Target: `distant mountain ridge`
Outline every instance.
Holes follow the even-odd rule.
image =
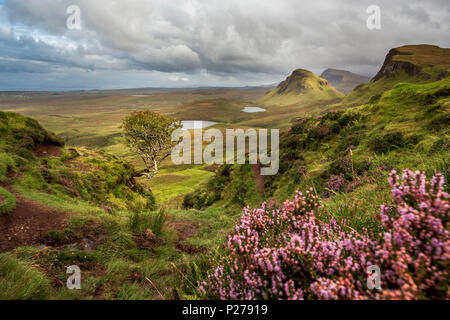
[[[350,93],[356,86],[367,83],[371,80],[370,78],[353,73],[349,71],[336,69],[328,68],[319,76],[329,81],[331,85],[335,87],[338,90],[346,94]]]
[[[303,69],[297,69],[274,89],[266,93],[258,102],[269,105],[287,105],[312,102],[333,100],[341,98],[345,95],[344,94],[335,89],[327,80],[319,77],[310,71]]]

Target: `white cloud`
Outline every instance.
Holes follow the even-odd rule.
[[[300,67],[319,73],[329,67],[342,68],[372,76],[381,65],[385,55],[390,48],[406,44],[429,43],[449,47],[449,2],[444,0],[426,1],[415,0],[403,1],[377,0],[382,12],[382,30],[372,31],[366,29],[366,8],[373,2],[368,0],[351,0],[345,1],[325,0],[310,2],[295,0],[202,0],[155,0],[151,1],[131,0],[5,0],[5,6],[0,8],[0,38],[8,40],[0,44],[0,56],[47,63],[49,69],[64,73],[64,68],[71,72],[74,68],[82,70],[104,72],[110,71],[135,73],[170,74],[206,85],[211,81],[227,84],[239,85],[269,83],[279,80],[294,69]],[[83,30],[79,31],[66,29],[66,8],[73,4],[80,6]],[[32,64],[24,64],[28,72],[33,71]],[[4,70],[20,68],[19,63],[13,68],[4,66]],[[169,77],[163,76],[166,81],[173,82]],[[99,75],[97,86],[102,86]]]

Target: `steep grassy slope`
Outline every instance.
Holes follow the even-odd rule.
[[[346,94],[350,93],[356,86],[370,82],[370,78],[363,76],[344,70],[331,69],[327,69],[322,73],[320,77],[329,81],[330,84],[338,90]]]
[[[367,84],[358,86],[354,91],[347,95],[343,101],[344,104],[359,104],[368,102],[371,97],[377,98],[383,92],[392,88],[399,82],[422,83],[427,83],[442,79],[448,76],[450,71],[450,49],[429,45],[410,45],[391,49],[385,59],[383,66],[374,78]]]
[[[331,196],[334,192],[351,191],[367,187],[371,184],[385,183],[386,179],[382,179],[391,168],[402,168],[431,170],[449,163],[450,97],[450,78],[436,82],[422,85],[402,83],[383,94],[378,102],[367,104],[341,112],[331,112],[319,118],[305,118],[297,121],[281,140],[281,152],[280,175],[267,180],[267,189],[282,198],[293,192],[295,188],[304,188],[309,185],[314,185],[318,193],[325,196]]]
[[[265,177],[265,203],[253,210],[256,199],[251,199],[245,192],[255,193],[248,165],[221,167],[207,186],[184,198],[186,207],[202,207],[214,203],[214,199],[236,202],[242,196],[249,200],[242,203],[251,207],[244,208],[242,217],[229,237],[221,260],[215,258],[210,261],[217,268],[202,278],[200,289],[207,298],[267,298],[344,299],[355,298],[352,294],[344,295],[353,290],[347,279],[364,279],[364,271],[359,270],[353,277],[346,274],[350,264],[361,267],[368,254],[359,252],[350,258],[342,259],[342,268],[331,276],[332,280],[327,281],[323,278],[331,275],[322,267],[339,264],[341,252],[348,252],[349,246],[330,253],[330,248],[338,248],[344,243],[359,243],[375,249],[374,243],[357,236],[358,240],[342,240],[343,235],[347,232],[350,238],[358,234],[366,235],[387,248],[392,257],[375,263],[385,270],[399,262],[394,248],[402,252],[409,250],[410,243],[407,239],[400,250],[398,240],[392,245],[389,237],[392,226],[397,226],[405,222],[404,210],[410,206],[426,208],[424,196],[413,193],[392,199],[395,188],[393,180],[389,184],[389,174],[394,168],[400,173],[402,169],[421,170],[430,178],[437,172],[443,173],[446,182],[441,189],[450,192],[450,77],[427,84],[400,83],[369,103],[339,112],[331,112],[319,117],[306,117],[297,119],[289,130],[280,137],[280,170],[278,175]],[[438,259],[434,263],[441,269],[440,285],[425,287],[410,296],[416,298],[432,297],[440,299],[446,296],[448,272],[443,263],[445,256],[433,255]],[[440,232],[447,227],[448,195],[441,195],[441,201],[432,202],[440,207]],[[409,278],[409,271],[418,275],[413,277],[419,285],[425,272],[416,265],[398,271],[397,277]],[[393,287],[385,285],[382,299],[405,298],[408,292],[407,287],[391,292]],[[408,190],[435,190],[437,177],[427,183],[422,173],[422,188],[408,186]],[[409,224],[411,236],[423,234],[422,227],[427,223]],[[403,180],[415,185],[412,171],[404,172]],[[438,241],[449,243],[448,233],[443,232]],[[306,284],[305,295],[293,289]],[[288,201],[297,191],[303,191],[292,202]],[[397,210],[380,206],[384,204],[395,207],[397,201]],[[420,210],[413,211],[422,217],[427,216]],[[358,292],[367,289],[359,283]],[[316,280],[320,282],[319,286],[309,285]],[[322,243],[324,234],[330,238]],[[316,243],[312,235],[319,235]],[[380,250],[373,255],[380,257]],[[414,252],[408,261],[413,261]]]
[[[36,159],[35,154],[33,152],[38,146],[44,144],[54,146],[62,146],[63,142],[53,134],[46,131],[42,127],[38,122],[30,118],[25,117],[18,114],[0,112],[0,182],[5,182],[8,173],[13,170],[18,170],[18,168],[25,166]]]
[[[262,97],[257,102],[268,105],[282,105],[301,104],[316,103],[322,101],[329,101],[342,98],[344,95],[329,84],[327,80],[320,78],[309,71],[302,69],[297,69],[284,81],[279,84],[276,88],[268,92]]]
[[[439,81],[427,84],[415,84],[401,83],[383,94],[378,101],[352,108],[344,112],[330,112],[320,117],[300,118],[280,137],[280,167],[279,174],[265,178],[265,199],[275,199],[282,201],[292,196],[296,190],[305,190],[312,186],[319,196],[329,199],[327,206],[334,210],[337,216],[348,218],[354,228],[377,228],[378,223],[374,216],[378,211],[376,205],[388,199],[389,193],[387,178],[390,170],[407,168],[426,171],[431,177],[434,169],[438,169],[449,177],[450,151],[450,77]],[[243,190],[230,188],[234,185],[246,186],[245,190],[250,190],[249,177],[233,174],[242,170],[239,166],[232,166],[225,180],[221,172],[210,182],[211,190],[219,190],[219,196],[213,191],[207,192],[203,189],[186,199],[187,205],[205,204],[204,199],[220,198],[227,199],[241,195]]]
[[[236,211],[214,206],[204,211],[192,210],[155,210],[155,200],[151,191],[134,179],[135,170],[129,163],[107,153],[83,148],[64,148],[60,140],[44,129],[34,120],[18,114],[0,112],[0,205],[0,221],[0,299],[160,299],[194,297],[197,293],[194,283],[205,253],[217,248],[234,223]],[[67,278],[66,269],[70,264],[79,266],[82,273],[82,290],[68,290],[65,285]],[[16,208],[10,205],[11,201],[18,203]]]
[[[143,210],[155,208],[155,201],[153,195],[134,180],[135,174],[134,168],[128,163],[108,154],[96,152],[85,149],[66,149],[62,148],[63,143],[56,136],[42,128],[38,122],[30,118],[13,113],[0,112],[0,129],[2,133],[2,139],[0,139],[0,182],[6,182],[16,175],[20,174],[22,187],[34,192],[39,190],[61,197],[72,197],[116,210]]]

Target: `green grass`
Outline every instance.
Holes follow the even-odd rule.
[[[16,204],[15,198],[13,194],[12,194],[6,190],[0,187],[0,215],[9,213],[15,208]]]
[[[31,266],[29,262],[20,261],[11,254],[9,253],[0,254],[0,300],[40,300],[49,298],[51,286],[45,275]]]
[[[189,264],[208,254],[211,249],[219,246],[226,234],[233,226],[236,215],[230,212],[229,216],[223,214],[223,208],[211,208],[205,211],[168,211],[164,224],[160,224],[161,218],[156,215],[153,223],[141,218],[131,231],[129,219],[112,216],[96,216],[81,214],[71,217],[68,227],[76,232],[88,232],[88,226],[96,225],[96,230],[102,234],[102,243],[96,246],[93,251],[72,251],[57,245],[49,248],[25,247],[19,248],[10,253],[0,255],[0,299],[93,299],[97,294],[103,299],[173,299],[175,292],[171,288],[178,290],[177,297],[187,293],[180,282],[180,272],[185,275],[185,270]],[[66,269],[67,265],[78,265],[82,273],[81,290],[70,291],[63,286],[67,278]],[[153,228],[159,225],[163,229],[155,232],[155,241],[149,248],[140,248],[136,236],[148,227]],[[191,225],[200,226],[197,230],[181,241],[173,228],[173,224],[180,224],[187,227]],[[193,248],[191,252],[181,248]]]
[[[130,230],[136,233],[142,233],[148,229],[152,231],[154,235],[159,236],[161,235],[165,224],[167,220],[167,217],[164,209],[160,209],[159,211],[147,213],[138,213],[136,212],[131,214],[129,218],[129,224]]]
[[[204,166],[190,166],[185,168],[169,167],[170,168],[160,170],[157,176],[153,179],[149,181],[142,179],[143,183],[147,183],[151,188],[155,196],[162,204],[169,202],[175,198],[182,196],[195,190],[201,184],[208,180],[215,174],[213,172],[205,170]]]
[[[92,299],[99,296],[104,299],[167,299],[184,294],[179,282],[179,271],[220,243],[234,223],[235,211],[225,216],[223,208],[194,211],[188,214],[183,211],[165,210],[153,211],[140,204],[149,192],[146,187],[133,180],[134,169],[126,162],[99,150],[62,148],[62,156],[38,158],[33,151],[35,145],[51,136],[34,122],[16,114],[0,113],[4,131],[11,135],[11,141],[0,139],[0,153],[2,161],[1,173],[5,178],[16,170],[20,175],[12,178],[14,190],[24,197],[46,206],[60,209],[68,214],[65,230],[49,230],[42,241],[51,243],[50,247],[21,247],[1,256],[0,271],[0,282],[3,292],[1,297],[15,299]],[[166,167],[155,184],[161,189],[161,199],[171,199],[191,191],[215,174],[202,166]],[[82,269],[82,290],[68,291],[64,285],[67,278],[66,267],[73,264]],[[78,242],[87,237],[96,243],[93,251],[75,251],[67,248],[67,244]],[[19,144],[14,139],[20,140],[24,133],[31,138],[21,153],[17,153],[18,148],[10,148],[9,143]],[[1,188],[1,206],[9,202],[9,193]],[[153,236],[146,240],[147,228],[152,231]],[[13,124],[21,129],[20,134],[14,132]],[[25,289],[25,282],[33,284]],[[19,278],[26,279],[24,284]]]
[[[8,154],[4,153],[0,153],[0,182],[2,182],[6,181],[8,172],[14,171],[15,167],[15,162],[12,157]]]
[[[344,112],[333,112],[317,117],[306,117],[295,121],[289,132],[282,135],[280,142],[280,170],[278,175],[266,177],[265,190],[265,199],[275,199],[281,202],[292,197],[296,190],[306,190],[313,187],[319,196],[326,199],[325,204],[327,214],[338,219],[346,219],[349,226],[358,230],[368,228],[374,231],[379,230],[378,214],[380,205],[389,201],[390,188],[388,184],[388,172],[394,168],[400,171],[406,168],[425,171],[431,177],[435,168],[448,175],[450,128],[448,122],[450,82],[448,78],[436,82],[425,84],[400,83],[382,95],[375,102],[348,109]],[[232,190],[234,186],[244,185],[250,179],[244,175],[231,175],[219,189]],[[206,184],[209,194],[204,196],[205,188],[200,188],[195,193],[197,197],[208,199],[215,193],[214,185]],[[341,179],[342,185],[331,186],[332,180]],[[230,171],[235,172],[239,170],[239,166],[233,166]],[[220,176],[213,179],[219,183]],[[245,200],[249,199],[248,195],[244,195]]]

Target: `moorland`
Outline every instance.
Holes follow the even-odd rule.
[[[329,80],[299,68],[276,87],[102,90],[65,92],[0,92],[0,271],[1,299],[264,299],[309,298],[313,299],[394,298],[448,298],[448,214],[450,70],[450,49],[427,45],[416,45],[391,49],[378,73],[370,80],[331,70]],[[280,128],[280,169],[278,175],[261,177],[257,165],[174,165],[167,159],[155,178],[149,180],[135,175],[144,163],[124,145],[122,120],[133,112],[147,110],[184,120],[215,121],[214,128]],[[393,243],[382,234],[397,234],[390,227],[405,219],[394,214],[403,208],[418,219],[430,216],[441,226],[430,231],[427,223],[417,220],[403,229],[409,241],[396,242],[390,256],[378,261],[376,257]],[[377,294],[363,287],[366,259],[373,258],[388,273],[382,280],[385,289]],[[406,169],[423,172],[418,177],[405,171],[403,187],[414,181],[422,185],[421,193],[402,188],[406,200],[391,197],[400,186],[392,183],[395,169],[400,173]],[[68,265],[79,265],[83,273],[82,290],[67,290],[65,284]],[[312,233],[313,249],[297,238],[306,232]],[[261,107],[265,112],[243,112],[246,107]],[[408,261],[406,266],[395,265],[401,258]],[[340,75],[344,92],[338,91]],[[383,205],[391,206],[391,212],[383,211]],[[359,244],[378,243],[370,248]],[[306,227],[298,227],[296,219]]]

